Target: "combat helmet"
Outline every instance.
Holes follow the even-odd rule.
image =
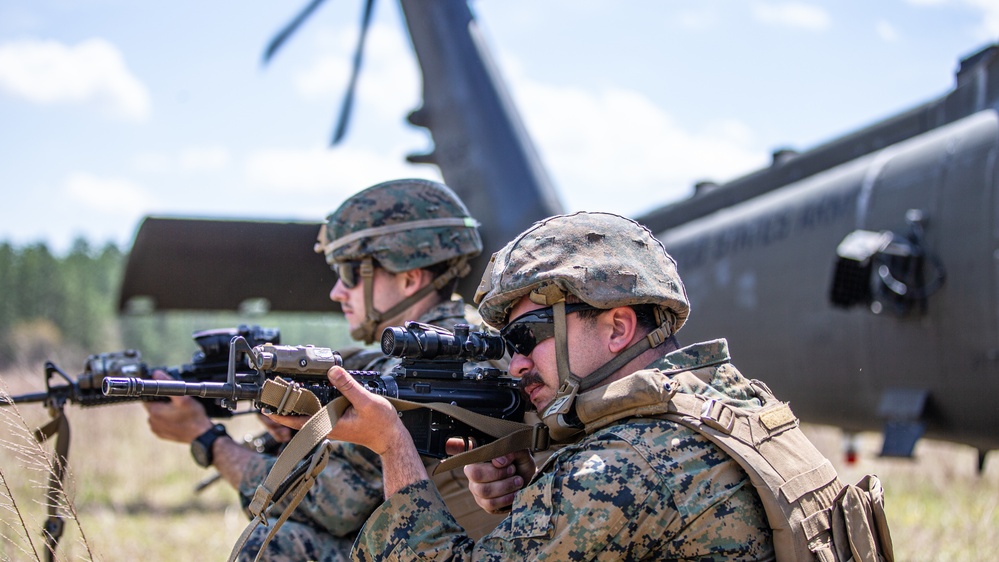
[[[689,314],[689,303],[674,260],[648,229],[634,221],[611,213],[581,212],[553,217],[538,222],[493,255],[475,295],[482,319],[493,327],[502,328],[510,321],[509,311],[526,294],[534,303],[552,307],[554,313],[556,350],[560,387],[555,399],[542,415],[554,439],[564,441],[579,431],[564,415],[571,410],[576,394],[595,386],[640,354],[663,343],[682,327]],[[582,379],[571,372],[568,360],[568,344],[565,337],[565,298],[569,294],[598,309],[644,304],[654,305],[658,327],[645,338],[623,351],[609,362]]]
[[[327,223],[321,227],[315,249],[317,253],[323,253],[332,268],[342,274],[350,273],[352,264],[359,264],[360,281],[364,283],[366,318],[364,324],[350,335],[371,344],[376,337],[375,330],[382,319],[391,318],[430,292],[446,286],[451,280],[465,276],[470,270],[468,260],[482,252],[482,243],[478,231],[479,223],[471,217],[466,207],[453,191],[442,183],[421,179],[400,179],[377,184],[350,197],[335,211],[327,217]],[[378,311],[373,308],[373,273],[375,263],[393,274],[447,263],[450,267],[425,288],[386,311]]]

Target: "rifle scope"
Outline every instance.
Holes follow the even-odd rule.
[[[445,359],[464,360],[471,359],[480,361],[501,359],[505,352],[505,345],[501,335],[484,332],[470,332],[470,326],[466,324],[456,324],[453,334],[441,328],[427,324],[409,321],[402,327],[389,327],[383,331],[381,339],[381,349],[384,354],[396,357],[412,359]]]

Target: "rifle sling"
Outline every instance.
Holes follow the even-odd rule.
[[[350,404],[348,400],[341,396],[333,400],[324,408],[313,415],[291,440],[276,460],[264,482],[258,486],[248,509],[253,517],[235,544],[230,554],[229,561],[235,561],[253,530],[260,524],[267,525],[267,516],[270,505],[279,500],[274,498],[274,491],[280,489],[289,475],[293,473],[299,462],[306,457],[315,446],[325,440],[335,423]],[[314,481],[314,477],[301,479],[298,485],[293,484],[285,488],[298,500],[285,510],[289,515],[305,495]],[[259,560],[270,540],[287,517],[283,513],[262,544],[255,560]],[[329,448],[324,446],[320,450],[326,452],[327,459],[313,460],[312,466],[325,465],[328,458]]]
[[[269,406],[279,415],[306,415],[311,416],[321,410],[322,406],[316,396],[310,391],[292,381],[288,381],[280,377],[265,380],[261,388],[259,402]]]
[[[253,517],[235,544],[229,558],[230,562],[234,561],[258,524],[268,525],[267,518],[269,506],[283,499],[275,494],[284,490],[281,496],[292,494],[292,501],[274,524],[257,554],[256,561],[260,559],[267,545],[279,528],[304,497],[327,462],[332,447],[326,437],[351,402],[340,396],[315,413],[291,440],[279,456],[264,482],[259,485],[248,508]],[[398,412],[426,408],[446,414],[495,438],[494,441],[444,460],[435,467],[434,474],[477,462],[484,462],[513,451],[524,449],[535,451],[546,450],[549,444],[547,427],[542,424],[536,426],[487,416],[448,403],[420,403],[393,398],[387,398]],[[296,475],[296,468],[318,443],[324,443],[314,456],[304,477]]]
[[[70,429],[68,420],[62,407],[52,409],[53,418],[45,425],[37,429],[34,433],[34,437],[38,443],[44,443],[53,435],[57,435],[53,465],[49,476],[46,500],[48,516],[43,527],[43,537],[45,541],[47,562],[53,562],[55,558],[55,550],[64,530],[64,520],[59,514],[59,493],[63,488],[63,482],[66,470],[70,440]]]
[[[543,424],[533,425],[482,415],[449,403],[440,403],[422,404],[401,400],[389,399],[400,411],[425,407],[443,413],[495,438],[495,440],[442,460],[434,469],[432,475],[462,467],[468,464],[484,462],[511,452],[527,449],[533,452],[545,450],[549,447],[548,428]],[[405,409],[399,404],[406,404]]]

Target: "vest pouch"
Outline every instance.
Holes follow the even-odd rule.
[[[894,562],[891,538],[884,510],[883,491],[880,481],[875,475],[867,475],[855,485],[845,486],[838,495],[831,509],[832,542],[838,560],[854,560],[858,562]]]

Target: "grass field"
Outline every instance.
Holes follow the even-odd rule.
[[[157,440],[146,426],[145,411],[138,403],[95,408],[67,407],[72,429],[69,488],[80,524],[69,522],[58,550],[59,560],[82,560],[166,562],[180,560],[224,560],[248,520],[237,507],[235,492],[222,482],[197,495],[193,486],[212,472],[195,466],[185,446]],[[860,435],[860,460],[852,465],[844,465],[840,432],[830,428],[810,426],[805,429],[822,451],[836,464],[844,480],[853,482],[870,471],[880,476],[884,484],[888,516],[898,561],[993,561],[999,549],[999,459],[990,457],[982,474],[976,474],[976,452],[967,447],[925,440],[917,448],[915,460],[876,458],[880,442],[878,435]],[[40,533],[45,516],[44,491],[47,476],[38,465],[38,451],[25,444],[25,432],[49,420],[43,407],[35,404],[19,407],[25,428],[7,427],[0,440],[9,446],[0,447],[0,560],[45,560]],[[39,372],[0,374],[0,381],[14,394],[38,390],[42,382]],[[249,415],[226,422],[233,436],[260,430],[257,422]],[[11,445],[25,446],[36,459],[27,461]]]

